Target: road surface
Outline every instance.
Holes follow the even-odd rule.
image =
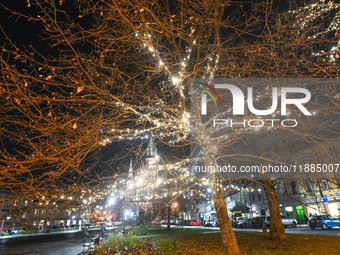
[[[19,238],[0,238],[0,254],[3,255],[68,255],[72,255],[81,254],[83,250],[82,243],[83,245],[83,235],[82,231],[69,231],[56,234],[44,235],[27,236]],[[100,229],[91,230],[90,228],[89,233],[90,234],[86,237],[86,241],[90,241],[94,236],[101,233]],[[115,229],[109,229],[108,227],[107,232],[111,232]]]

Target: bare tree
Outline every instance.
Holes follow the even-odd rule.
[[[215,77],[306,77],[333,76],[337,69],[322,61],[315,62],[309,51],[315,43],[307,37],[311,27],[299,34],[292,30],[294,21],[290,15],[279,10],[271,3],[244,3],[208,0],[179,2],[165,1],[86,1],[70,3],[34,0],[28,2],[27,8],[34,8],[32,12],[10,10],[20,18],[41,23],[43,27],[43,38],[48,41],[53,53],[48,54],[31,47],[19,45],[8,38],[1,55],[1,113],[2,143],[0,159],[1,174],[0,181],[2,187],[19,194],[22,198],[50,194],[52,185],[70,193],[76,193],[84,183],[96,183],[106,178],[93,170],[100,157],[101,152],[114,145],[121,146],[113,159],[118,160],[130,153],[143,155],[143,145],[140,141],[153,131],[159,140],[177,150],[188,147],[190,133],[194,134],[197,142],[204,152],[201,160],[208,166],[232,156],[230,149],[235,142],[242,142],[243,134],[252,132],[244,128],[233,129],[226,134],[220,130],[213,131],[200,116],[200,108],[196,106],[193,117],[189,113],[190,98],[199,105],[199,96],[190,92],[192,78],[211,79]],[[224,245],[228,254],[240,254],[230,222],[225,201],[223,182],[235,177],[210,173],[208,177],[213,191],[213,199]],[[332,108],[327,108],[332,114],[338,110],[338,93],[334,87],[326,91],[332,101]],[[258,86],[256,93],[269,98],[268,87]],[[187,152],[173,158],[184,160],[189,156]],[[188,118],[196,122],[197,126],[190,125]],[[277,199],[274,195],[271,203],[275,204]],[[213,138],[212,142],[207,142],[207,138]],[[273,188],[268,182],[266,187]]]

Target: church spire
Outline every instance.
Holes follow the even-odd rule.
[[[151,131],[150,140],[147,148],[146,155],[147,157],[156,158],[157,154],[157,148],[154,143],[153,133]]]
[[[132,162],[132,158],[130,158],[130,164],[128,177],[131,178],[133,177],[133,171]]]

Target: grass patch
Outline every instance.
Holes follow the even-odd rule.
[[[313,255],[328,254],[338,254],[340,246],[340,238],[335,236],[300,235],[296,234],[286,234],[287,240],[279,243],[273,242],[269,237],[269,233],[243,232],[236,232],[237,241],[242,254],[260,255],[267,254],[274,255],[299,254]],[[223,248],[221,245],[221,237],[219,233],[214,234],[189,235],[158,238],[154,238],[155,244],[159,247],[159,251],[163,254],[223,254]]]
[[[138,236],[143,235],[161,235],[185,233],[192,233],[208,231],[214,231],[214,230],[203,228],[187,228],[171,227],[170,230],[167,230],[166,227],[158,226],[154,226],[150,227],[146,226],[136,226],[134,227],[128,231],[129,235],[134,235]]]
[[[153,255],[165,255],[169,254],[188,255],[199,255],[224,254],[220,233],[202,234],[192,234],[181,234],[169,236],[157,237],[147,239],[134,236],[123,237],[119,235],[109,237],[107,241],[99,246],[89,254],[93,255],[110,254],[131,255],[135,254],[144,255],[148,254]],[[336,236],[301,235],[297,234],[286,234],[287,240],[280,242],[273,242],[270,238],[268,233],[250,232],[235,232],[242,255],[261,255],[265,254],[276,255],[296,254],[301,255],[320,255],[339,254],[339,249],[340,238]],[[157,230],[165,232],[161,227]],[[153,231],[157,231],[152,226]]]

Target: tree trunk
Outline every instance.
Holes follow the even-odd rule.
[[[320,195],[321,199],[323,197],[323,193],[322,189],[323,190],[321,185],[320,183],[320,179],[316,179],[316,182],[318,186],[318,188]],[[325,214],[328,214],[328,211],[324,202],[321,202],[323,206]],[[321,211],[319,206],[318,205],[319,211],[319,213],[323,214],[322,211],[322,209]]]
[[[282,240],[286,239],[285,232],[285,227],[283,226],[280,211],[277,194],[274,187],[272,182],[268,179],[265,179],[262,181],[264,188],[268,201],[268,205],[270,213],[270,233],[273,240]]]
[[[231,255],[236,255],[240,254],[240,253],[236,238],[234,234],[227,210],[227,206],[225,202],[223,191],[219,185],[218,179],[215,179],[216,181],[213,185],[212,199],[216,210],[216,213],[218,225],[220,229],[222,240],[226,253],[226,254]]]
[[[167,230],[170,230],[170,226],[171,212],[171,207],[169,204],[168,209],[168,213],[167,217],[168,215],[167,220],[168,220],[167,225]]]

